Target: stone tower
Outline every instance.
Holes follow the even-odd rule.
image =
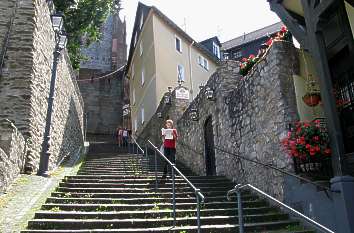
[[[87,47],[82,47],[82,54],[86,56],[86,60],[82,62],[79,74],[79,86],[84,100],[86,117],[87,133],[92,134],[113,134],[116,128],[122,125],[123,93],[123,75],[121,67],[125,65],[127,49],[126,40],[126,22],[121,20],[118,13],[109,15],[101,30],[102,35],[100,40]]]

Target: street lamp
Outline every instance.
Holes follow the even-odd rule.
[[[50,145],[49,140],[50,142],[51,125],[53,108],[54,100],[54,96],[56,77],[57,66],[61,52],[61,50],[65,48],[67,43],[67,37],[63,30],[63,17],[62,13],[58,12],[58,13],[52,15],[51,17],[53,29],[55,33],[55,48],[53,54],[53,62],[49,94],[48,101],[48,105],[46,117],[46,122],[41,154],[40,159],[39,169],[37,174],[43,176],[47,177],[49,176],[48,172],[50,152],[49,151]]]
[[[199,119],[199,113],[197,108],[192,108],[190,111],[190,116],[193,121],[198,121]]]
[[[62,31],[63,23],[64,23],[63,14],[62,12],[57,12],[52,15],[51,16],[52,25],[53,29],[56,33]]]
[[[214,90],[211,88],[210,87],[206,87],[205,94],[207,99],[211,101],[214,101],[215,100],[214,95]]]
[[[165,94],[164,99],[164,103],[167,104],[171,104],[171,99],[172,91],[172,87],[168,87],[168,93]]]

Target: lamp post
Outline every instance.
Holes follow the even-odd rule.
[[[50,154],[49,150],[50,146],[49,141],[50,141],[51,125],[53,108],[54,100],[54,96],[56,76],[57,67],[62,48],[63,50],[66,46],[67,40],[66,34],[62,31],[63,23],[63,14],[59,12],[51,16],[52,25],[55,33],[55,39],[56,45],[53,54],[53,62],[49,93],[48,102],[48,106],[46,116],[46,122],[43,142],[42,145],[42,149],[40,159],[39,169],[37,174],[46,177],[50,175],[48,173],[49,159]]]

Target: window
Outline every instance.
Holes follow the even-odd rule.
[[[137,119],[134,119],[134,130],[137,131],[137,127],[138,123],[137,125]]]
[[[135,33],[134,40],[134,48],[137,42],[137,33]]]
[[[177,67],[177,75],[178,81],[185,81],[184,69],[183,65],[178,64]]]
[[[132,94],[132,104],[135,105],[136,99],[135,93],[135,89],[133,89]]]
[[[204,69],[209,70],[208,60],[204,58],[203,59],[203,65]]]
[[[203,57],[199,55],[198,58],[198,64],[202,66],[203,66]]]
[[[142,69],[141,74],[141,85],[144,85],[145,80],[144,73],[144,69]]]
[[[218,45],[214,42],[213,43],[213,51],[214,55],[218,57],[220,60],[220,49]]]
[[[175,43],[176,49],[177,51],[182,52],[182,48],[181,39],[177,37],[175,39]]]
[[[145,118],[144,109],[142,106],[141,111],[141,124],[144,124]]]
[[[242,51],[240,50],[233,53],[233,58],[236,59],[243,57],[242,56]]]
[[[143,52],[143,42],[142,39],[139,46],[140,52],[140,56],[142,56]]]
[[[141,15],[139,29],[140,27],[140,31],[142,29],[144,18],[144,14],[142,13]]]

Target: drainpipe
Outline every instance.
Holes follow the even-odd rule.
[[[190,78],[190,91],[192,95],[192,96],[191,100],[195,99],[194,98],[193,81],[192,75],[192,64],[191,62],[192,58],[191,51],[193,44],[194,46],[195,41],[193,40],[189,47],[189,62]]]

